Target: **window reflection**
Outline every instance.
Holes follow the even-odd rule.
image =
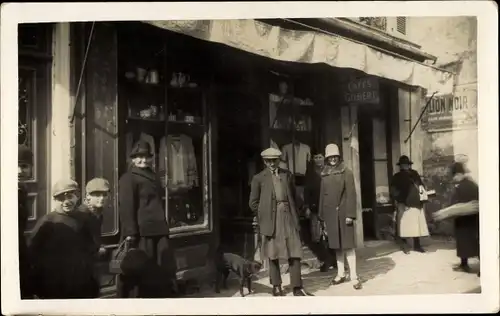
[[[166,170],[165,182],[168,193],[168,215],[171,228],[184,227],[205,224],[207,217],[207,210],[204,204],[204,194],[206,178],[206,172],[204,157],[206,151],[205,138],[206,132],[203,114],[203,96],[200,90],[187,88],[181,90],[172,87],[169,91],[169,110],[167,126],[168,134],[162,141],[160,148],[160,157],[164,157],[165,166],[160,165],[159,170]]]

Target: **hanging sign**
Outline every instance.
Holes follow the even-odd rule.
[[[475,86],[460,89],[451,94],[436,96],[432,98],[422,119],[422,125],[423,129],[429,132],[433,132],[473,128],[477,128],[477,89]],[[425,100],[428,102],[429,98]]]
[[[379,93],[379,82],[377,78],[373,77],[364,77],[362,78],[358,78],[349,82],[346,87],[344,95],[344,100],[348,103],[357,103],[361,104],[365,103],[372,104],[378,104],[380,100]]]

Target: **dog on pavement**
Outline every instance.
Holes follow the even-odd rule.
[[[215,292],[220,294],[220,287],[222,282],[222,288],[227,289],[227,279],[230,273],[231,272],[235,273],[239,279],[240,289],[239,289],[241,297],[244,297],[244,286],[248,288],[249,293],[252,293],[252,276],[260,271],[262,267],[262,264],[258,262],[248,260],[238,255],[231,253],[227,253],[217,252],[216,269]]]

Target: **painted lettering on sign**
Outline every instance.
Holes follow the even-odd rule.
[[[435,96],[431,99],[425,114],[422,120],[422,127],[429,132],[477,127],[477,89],[467,89],[458,91],[451,95]]]
[[[347,84],[344,95],[344,100],[348,103],[372,103],[379,104],[379,86],[378,79],[373,77],[367,77],[365,78],[360,78],[352,81]]]

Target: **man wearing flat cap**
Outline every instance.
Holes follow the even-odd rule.
[[[93,268],[91,230],[88,220],[88,216],[79,211],[77,205],[80,194],[78,183],[70,179],[63,179],[54,184],[52,190],[55,207],[52,211],[43,216],[37,223],[31,234],[30,243],[30,250],[33,260],[35,272],[34,282],[36,282],[36,295],[42,299],[62,299],[95,298],[95,285],[93,278]]]
[[[273,147],[262,151],[261,156],[266,167],[263,171],[254,176],[251,183],[251,191],[249,201],[250,208],[257,216],[262,242],[261,248],[263,260],[269,260],[270,268],[270,282],[273,287],[272,296],[283,296],[279,260],[283,259],[288,260],[292,287],[294,296],[305,296],[302,286],[301,269],[302,245],[299,232],[299,217],[297,211],[295,191],[290,172],[279,167],[281,152]]]

